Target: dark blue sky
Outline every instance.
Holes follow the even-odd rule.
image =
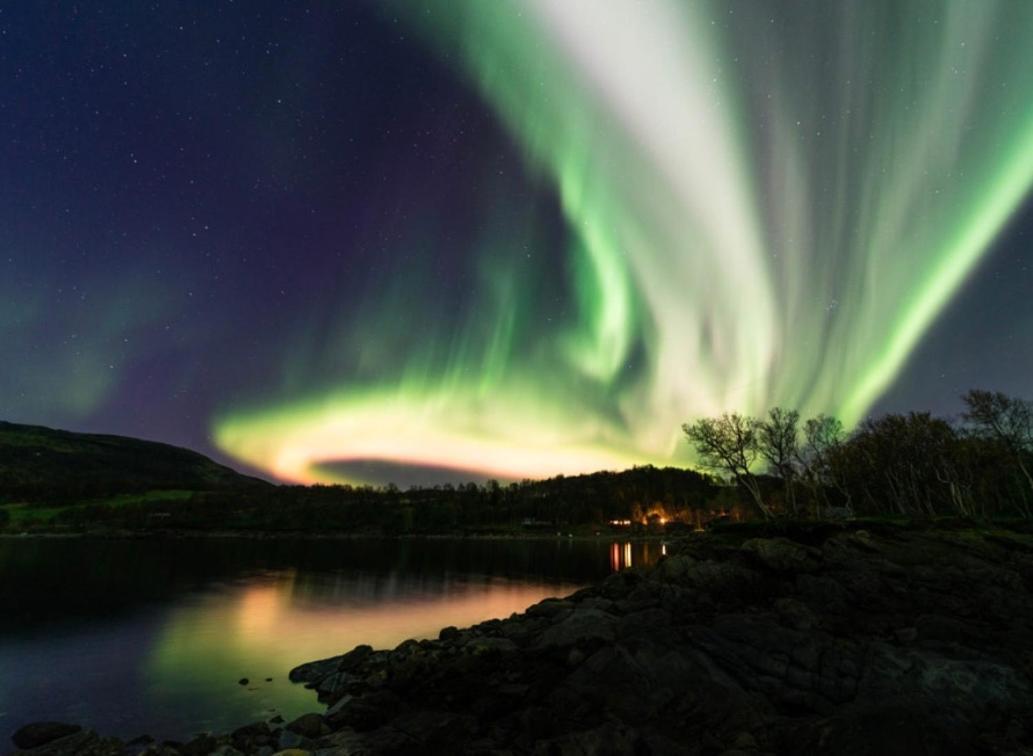
[[[425,286],[439,295],[462,294],[464,265],[458,254],[477,232],[476,197],[485,192],[524,201],[533,189],[521,183],[520,159],[486,107],[422,48],[407,42],[398,28],[362,3],[320,5],[216,2],[193,6],[175,3],[96,7],[34,3],[0,9],[0,242],[1,344],[5,366],[0,376],[0,416],[13,420],[145,436],[207,449],[208,419],[220,397],[262,382],[281,382],[285,344],[339,318],[360,293],[406,271],[407,260],[391,253],[405,240],[433,236],[436,255]]]
[[[0,8],[0,419],[158,439],[211,452],[211,419],[230,397],[259,397],[272,385],[281,393],[318,387],[361,368],[350,351],[336,348],[341,323],[375,300],[390,309],[398,278],[414,281],[427,301],[449,302],[435,333],[462,319],[476,275],[468,257],[487,224],[519,234],[527,216],[498,210],[517,206],[532,214],[538,242],[563,247],[563,223],[555,191],[527,170],[519,151],[474,89],[393,19],[366,3],[265,2],[183,3],[19,3]],[[1033,202],[1028,201],[923,341],[876,410],[926,409],[952,414],[964,389],[981,386],[1033,397],[1033,275]],[[398,348],[427,327],[398,309]],[[376,337],[391,348],[390,329]]]

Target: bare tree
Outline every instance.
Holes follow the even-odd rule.
[[[801,477],[804,482],[811,490],[816,502],[828,506],[827,488],[831,486],[840,491],[846,499],[847,508],[851,506],[850,490],[841,482],[835,468],[836,455],[840,450],[844,441],[844,431],[842,423],[836,418],[821,414],[807,420],[804,425],[804,443],[798,450],[798,461],[802,470]]]
[[[715,470],[722,470],[731,475],[736,482],[748,491],[765,517],[770,518],[772,513],[763,500],[758,482],[750,469],[758,454],[758,443],[757,439],[758,423],[756,419],[734,413],[725,413],[719,418],[702,418],[692,423],[683,424],[683,430],[697,452],[701,464]]]
[[[798,430],[799,412],[776,407],[769,411],[767,418],[757,423],[757,445],[759,452],[768,463],[770,467],[783,481],[786,507],[793,515],[797,514],[796,498],[795,493],[796,465],[798,458],[799,434]]]
[[[962,397],[967,409],[963,416],[977,434],[996,441],[1004,448],[1025,479],[1028,486],[1033,490],[1033,475],[1030,471],[1028,459],[1033,449],[1033,403],[1027,400],[1010,397],[1002,393],[972,389]]]

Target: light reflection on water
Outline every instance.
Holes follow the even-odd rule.
[[[662,556],[667,556],[667,547],[665,543],[652,541],[636,542],[626,541],[610,543],[610,571],[618,571],[624,568],[654,564]]]
[[[517,612],[546,597],[565,595],[612,570],[655,561],[662,549],[659,543],[612,543],[604,540],[452,541],[443,540],[328,543],[188,540],[166,543],[103,541],[0,541],[0,602],[12,611],[0,620],[0,741],[24,722],[45,719],[76,721],[125,738],[143,733],[180,739],[205,730],[223,730],[276,713],[288,718],[320,708],[312,692],[286,681],[288,669],[302,662],[341,653],[363,642],[384,649],[410,638],[434,637],[444,625],[463,626]]]
[[[505,617],[549,596],[569,594],[581,586],[577,583],[515,580],[501,577],[449,576],[434,585],[397,576],[385,581],[363,576],[327,575],[325,582],[310,580],[300,586],[296,572],[256,580],[234,591],[205,594],[172,610],[148,660],[148,676],[159,683],[154,692],[165,708],[182,709],[194,694],[217,690],[238,698],[243,693],[257,715],[274,709],[288,719],[316,708],[312,692],[286,683],[285,672],[303,662],[338,654],[364,642],[388,649],[409,638],[435,637],[443,625],[465,626],[493,617]],[[235,681],[247,677],[251,683],[242,688]]]

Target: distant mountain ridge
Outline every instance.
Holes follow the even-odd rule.
[[[79,433],[0,421],[0,501],[38,501],[58,499],[76,499],[163,490],[203,491],[263,487],[270,485],[256,478],[243,475],[195,451],[162,443],[114,435]]]

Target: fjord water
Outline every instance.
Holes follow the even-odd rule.
[[[563,595],[628,564],[654,561],[662,549],[658,543],[615,543],[609,540],[329,539],[0,539],[0,741],[24,723],[40,720],[71,721],[128,739],[141,734],[181,740],[200,732],[225,730],[278,714],[286,719],[321,709],[313,692],[288,682],[287,672],[299,663],[342,653],[361,643],[387,649],[408,638],[435,637],[441,627],[466,625],[520,611],[543,598]]]

